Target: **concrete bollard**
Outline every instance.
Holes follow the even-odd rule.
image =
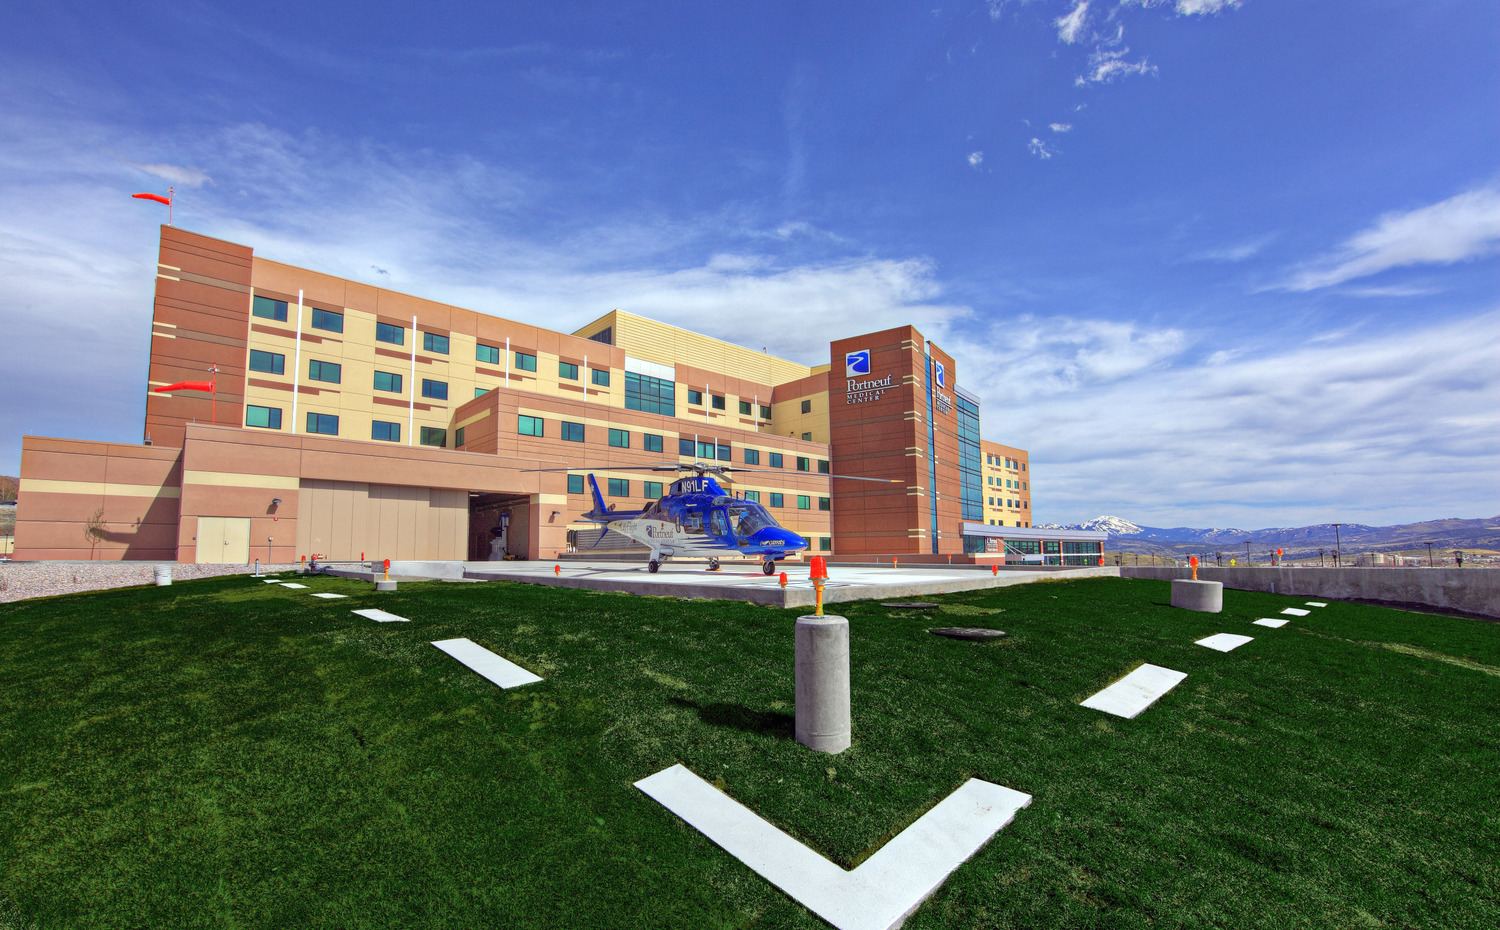
[[[170,565],[159,565],[154,567],[155,584],[158,586],[170,586],[172,582],[172,569]]]
[[[799,617],[795,625],[795,740],[816,751],[837,754],[851,745],[849,624],[845,617],[831,615]]]
[[[1218,613],[1222,611],[1223,595],[1223,586],[1221,582],[1183,579],[1172,580],[1171,597],[1171,606],[1202,612]]]
[[[386,579],[376,581],[376,591],[393,591],[397,590],[397,582],[386,577]]]

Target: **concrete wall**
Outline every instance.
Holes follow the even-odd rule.
[[[1222,582],[1226,588],[1332,599],[1354,599],[1436,607],[1500,619],[1500,569],[1345,567],[1337,568],[1201,567],[1198,579]],[[1192,577],[1190,568],[1122,566],[1121,576],[1165,580]]]

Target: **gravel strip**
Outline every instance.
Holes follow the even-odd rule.
[[[253,573],[253,566],[233,564],[186,564],[155,562],[48,561],[44,562],[0,562],[0,603],[26,599],[141,585],[153,585],[155,581],[154,570],[157,565],[171,565],[173,582],[218,576]],[[262,566],[262,572],[289,571],[297,567],[296,563]]]

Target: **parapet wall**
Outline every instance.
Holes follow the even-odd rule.
[[[1225,568],[1208,566],[1199,568],[1199,579],[1222,582],[1226,588],[1302,596],[1387,602],[1396,605],[1421,605],[1500,619],[1500,569],[1348,567],[1332,568],[1233,567]],[[1162,580],[1191,578],[1190,568],[1121,566],[1121,576]]]

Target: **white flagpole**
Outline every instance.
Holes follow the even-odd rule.
[[[409,384],[408,383],[409,405],[408,446],[414,445],[414,407],[415,371],[417,332],[417,318],[414,314],[412,318],[412,339]]]
[[[295,336],[293,382],[292,386],[293,394],[291,433],[296,434],[298,400],[300,377],[300,355],[301,343],[300,332],[303,313],[303,290],[299,289],[298,294],[298,301],[297,320]]]

